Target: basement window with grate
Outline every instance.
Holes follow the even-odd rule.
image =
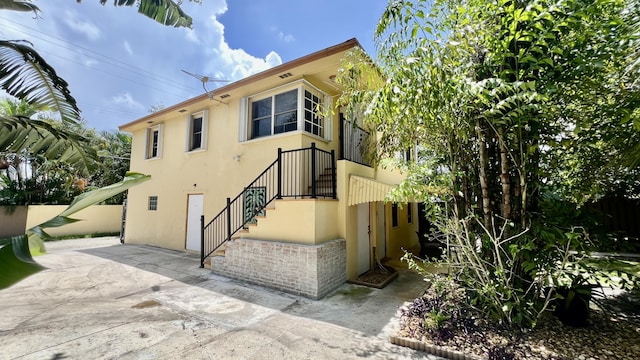
[[[157,210],[158,196],[149,196],[148,206],[148,210],[152,211],[156,211]]]

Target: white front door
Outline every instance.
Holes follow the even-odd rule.
[[[358,257],[358,274],[362,274],[370,270],[370,255],[369,224],[369,203],[357,204],[357,223],[358,241],[357,245]]]
[[[186,235],[186,249],[190,250],[201,251],[201,226],[200,219],[203,214],[203,194],[189,194],[188,197],[187,228]]]

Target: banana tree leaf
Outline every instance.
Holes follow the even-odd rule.
[[[17,0],[0,0],[0,9],[4,10],[23,11],[31,11],[36,12],[40,9],[35,5],[31,4],[30,2]]]
[[[150,179],[150,175],[146,175],[132,172],[127,172],[124,178],[121,182],[110,185],[88,192],[81,194],[75,198],[69,206],[61,213],[57,216],[68,216],[94,204],[99,203],[126,190],[131,187],[146,181]]]
[[[180,7],[181,1],[177,3],[171,0],[114,0],[114,6],[132,6],[137,5],[139,13],[158,22],[163,25],[178,27],[186,27],[191,28],[192,24],[192,18],[185,13]],[[100,0],[100,3],[104,5],[108,0]]]
[[[122,181],[114,184],[79,195],[74,200],[64,211],[57,216],[41,224],[27,230],[27,234],[8,238],[0,239],[0,250],[0,289],[6,288],[27,277],[40,271],[46,269],[33,260],[32,254],[45,253],[44,240],[51,237],[44,230],[45,228],[58,227],[78,221],[80,220],[67,217],[89,206],[99,203],[132,187],[150,179],[150,176],[138,173],[128,172]]]
[[[182,9],[174,2],[170,0],[141,0],[138,6],[138,12],[164,25],[178,27],[184,27],[191,28],[192,24],[192,18],[182,11]]]
[[[9,243],[0,249],[0,289],[6,288],[27,277],[45,269],[43,266],[35,262],[31,255],[29,247],[29,241],[27,235],[22,235],[11,238]]]

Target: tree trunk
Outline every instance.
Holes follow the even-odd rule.
[[[491,213],[487,171],[488,173],[488,159],[487,146],[484,127],[481,120],[478,120],[476,127],[476,131],[478,139],[478,148],[480,160],[479,167],[479,178],[481,189],[482,202],[483,220],[484,224],[487,229],[491,229]]]
[[[511,191],[509,169],[509,163],[507,150],[506,143],[504,136],[504,129],[501,125],[498,129],[500,153],[501,171],[500,180],[501,178],[502,192],[502,217],[505,219],[511,219]]]

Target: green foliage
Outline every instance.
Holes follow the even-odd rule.
[[[380,134],[378,158],[395,158],[394,154],[417,146],[421,156],[415,164],[396,163],[409,174],[392,199],[417,198],[436,205],[427,208],[439,210],[441,217],[432,219],[448,242],[446,263],[467,292],[471,302],[487,319],[511,326],[533,326],[555,296],[554,289],[562,283],[576,281],[586,274],[597,277],[597,269],[584,267],[583,259],[590,249],[592,222],[577,211],[580,203],[613,192],[638,194],[638,162],[628,160],[628,155],[637,152],[640,132],[632,127],[638,123],[638,91],[626,66],[631,63],[629,44],[637,40],[637,33],[625,15],[626,7],[635,3],[622,0],[563,0],[491,1],[398,0],[390,2],[376,29],[379,68],[366,72],[358,63],[347,65],[338,78],[346,90],[339,102],[347,104]],[[558,195],[555,201],[545,198],[542,191],[551,188]],[[376,80],[372,73],[377,73],[384,81]]]
[[[9,115],[16,115],[24,117],[24,131],[15,128],[7,134],[0,128],[0,160],[4,160],[7,168],[0,176],[0,204],[16,205],[39,204],[69,204],[73,197],[85,191],[99,188],[120,180],[128,170],[131,145],[131,138],[128,134],[113,132],[99,132],[85,127],[83,123],[67,123],[45,118],[47,114],[23,100],[19,101],[3,100],[1,104],[0,112]],[[112,204],[121,204],[125,194],[121,194],[108,200]]]
[[[54,159],[75,166],[77,170],[83,165],[82,173],[86,174],[89,166],[95,159],[95,152],[88,144],[88,140],[73,131],[68,131],[64,127],[81,126],[80,113],[75,100],[71,95],[66,82],[56,74],[55,70],[33,49],[27,40],[0,40],[0,88],[21,102],[21,107],[5,107],[5,111],[0,114],[0,166],[6,164],[6,154],[20,154],[27,149],[34,155],[40,155],[50,160]],[[127,0],[114,2],[114,6],[136,6],[139,13],[165,25],[179,27],[191,27],[192,19],[180,9],[181,2],[177,3],[171,0],[144,0],[138,1]],[[31,11],[37,16],[40,9],[28,1],[16,0],[2,0],[0,4],[0,10]],[[36,111],[51,111],[56,113],[63,125],[57,126],[53,123],[32,118]],[[18,188],[24,187],[18,177]],[[202,0],[189,0],[199,4]],[[105,4],[107,0],[100,0],[100,4]]]
[[[128,173],[121,182],[117,183],[79,195],[74,200],[65,210],[55,217],[45,222],[27,230],[26,234],[0,240],[0,289],[4,289],[25,278],[44,269],[43,267],[33,260],[32,254],[36,255],[44,252],[44,240],[52,239],[43,229],[62,226],[75,222],[79,220],[68,217],[87,207],[105,200],[134,186],[150,179],[150,176],[137,173]]]

